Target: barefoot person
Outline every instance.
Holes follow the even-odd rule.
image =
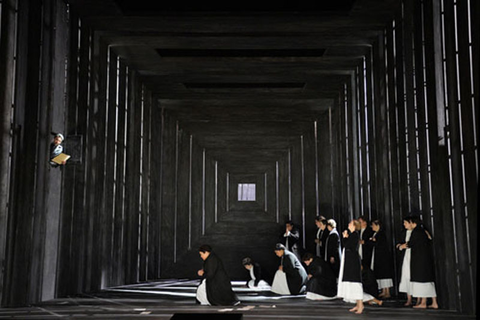
[[[393,261],[385,232],[383,230],[381,220],[374,220],[371,225],[372,229],[375,232],[369,240],[373,246],[371,263],[369,267],[374,273],[378,286],[382,291],[379,295],[380,298],[386,299],[391,297],[390,292],[390,288],[393,287]]]
[[[359,235],[358,231],[360,228],[360,222],[354,219],[348,224],[348,229],[343,232],[344,246],[341,260],[337,296],[343,298],[345,302],[356,303],[355,307],[349,310],[357,314],[361,314],[364,309],[363,298],[364,300],[364,295],[361,272],[361,260],[358,252],[359,242]]]
[[[401,252],[403,252],[403,260],[401,270],[401,276],[399,286],[399,292],[404,292],[407,296],[407,300],[403,306],[412,306],[412,299],[411,280],[411,250],[406,244],[410,239],[413,228],[411,224],[411,219],[412,218],[408,217],[403,218],[403,223],[405,230],[404,236],[400,243],[397,244],[396,247]]]
[[[411,223],[412,229],[412,234],[406,246],[411,249],[411,284],[412,296],[419,299],[419,303],[413,308],[427,308],[427,299],[428,298],[432,298],[432,304],[428,306],[430,308],[438,309],[438,306],[436,298],[434,265],[433,259],[433,255],[431,247],[431,240],[429,235],[421,225],[418,217],[412,217]]]
[[[239,302],[232,289],[231,282],[225,270],[222,262],[218,256],[214,253],[209,245],[202,245],[199,249],[199,253],[202,260],[204,260],[203,266],[204,267],[197,272],[199,276],[203,277],[201,283],[197,289],[196,298],[199,303],[203,305],[211,305],[215,306],[220,305],[237,305]]]

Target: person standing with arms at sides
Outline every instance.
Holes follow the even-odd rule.
[[[315,223],[317,227],[317,232],[315,240],[316,246],[316,255],[321,258],[324,259],[325,255],[325,243],[328,236],[329,232],[327,228],[327,220],[325,217],[321,216],[317,216],[315,219]]]
[[[390,298],[390,287],[393,287],[393,261],[386,236],[385,232],[383,230],[381,220],[376,220],[372,222],[371,226],[374,233],[369,241],[372,243],[373,247],[370,268],[374,273],[378,286],[382,291],[379,296],[381,298]]]
[[[293,253],[294,253],[298,260],[299,258],[300,260],[300,251],[298,245],[298,243],[300,239],[300,233],[291,220],[287,220],[285,224],[285,230],[281,235],[279,241],[281,243],[285,246],[287,250]]]
[[[275,247],[275,253],[281,260],[280,265],[275,275],[272,285],[272,292],[279,294],[292,295],[297,295],[303,293],[305,289],[305,285],[308,279],[306,271],[300,262],[294,254],[286,249],[284,245],[278,242]]]
[[[358,219],[361,227],[360,230],[359,254],[364,265],[370,266],[371,262],[372,250],[373,249],[372,245],[369,241],[373,234],[374,233],[372,229],[368,224],[368,218],[365,216],[360,216]]]
[[[337,279],[339,275],[340,265],[341,252],[340,243],[340,238],[336,228],[336,221],[330,218],[327,222],[327,228],[329,232],[325,245],[325,261],[329,263]]]
[[[202,245],[199,249],[199,253],[202,260],[204,260],[203,267],[196,273],[203,278],[198,288],[197,287],[196,299],[201,305],[226,306],[237,305],[241,302],[237,298],[232,289],[231,282],[219,257],[214,253],[209,245]]]
[[[312,300],[330,300],[336,298],[337,288],[336,278],[329,264],[321,258],[310,253],[306,253],[302,258],[304,263],[307,267],[308,279],[306,286],[306,298]]]
[[[356,306],[348,311],[350,311],[360,315],[363,311],[364,307],[363,301],[364,295],[362,280],[361,260],[358,252],[359,242],[359,234],[357,230],[360,229],[360,222],[355,219],[349,222],[348,229],[342,233],[344,243],[344,247],[342,251],[342,255],[341,262],[337,296],[343,298],[345,302],[355,302]]]
[[[433,255],[430,243],[430,235],[420,224],[419,218],[415,216],[411,216],[409,219],[411,234],[408,240],[404,244],[400,245],[400,249],[407,250],[411,250],[410,271],[410,282],[411,296],[418,298],[421,301],[413,308],[427,308],[427,298],[432,298],[432,304],[428,306],[428,308],[438,309],[437,296],[435,286],[435,277]]]
[[[411,292],[412,294],[410,278],[411,280],[411,250],[406,244],[410,239],[413,228],[411,223],[412,219],[409,215],[408,217],[403,218],[403,223],[405,230],[404,236],[400,243],[397,244],[396,247],[401,252],[403,252],[403,260],[401,270],[401,274],[399,286],[399,291],[407,294],[407,300],[404,306],[412,306],[412,299]]]

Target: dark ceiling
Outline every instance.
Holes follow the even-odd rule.
[[[232,155],[237,154],[238,164],[245,160],[242,155],[254,151],[271,164],[271,160],[289,148],[290,140],[313,128],[312,122],[326,113],[346,81],[350,81],[351,75],[378,36],[393,18],[400,0],[347,0],[270,2],[254,1],[229,2],[225,1],[186,3],[181,1],[121,0],[70,0],[71,5],[79,11],[85,23],[90,24],[129,66],[138,71],[147,87],[153,92],[160,105],[174,113],[184,129],[195,136],[196,141],[209,150],[223,150],[228,152],[215,151],[215,156],[221,160],[233,162]],[[262,165],[247,162],[241,170]],[[268,156],[258,150],[272,150],[272,156]]]

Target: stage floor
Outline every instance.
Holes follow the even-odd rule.
[[[246,282],[232,282],[234,290],[242,303],[236,307],[226,307],[201,306],[195,303],[195,292],[200,280],[174,279],[163,281],[109,288],[98,293],[48,301],[34,306],[18,308],[0,308],[0,319],[40,319],[44,320],[64,318],[69,319],[80,319],[84,318],[101,319],[171,319],[174,314],[189,314],[192,320],[201,318],[193,315],[201,313],[206,315],[202,319],[209,319],[208,314],[217,315],[223,315],[223,319],[233,319],[233,314],[243,314],[242,319],[354,319],[362,318],[395,320],[400,319],[454,319],[476,319],[476,316],[464,316],[452,311],[444,310],[421,310],[403,307],[403,302],[394,299],[386,300],[382,306],[366,306],[363,315],[352,314],[349,310],[354,305],[346,303],[339,299],[327,301],[313,301],[305,299],[305,295],[293,296],[284,296],[275,294],[268,291],[256,291],[243,287]],[[216,315],[209,318],[217,319]]]

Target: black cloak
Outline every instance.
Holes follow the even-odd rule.
[[[433,254],[431,246],[431,241],[425,231],[421,226],[418,226],[412,230],[410,239],[407,244],[408,247],[411,248],[411,276],[410,280],[414,282],[434,282],[435,278],[434,267]]]
[[[315,256],[310,264],[307,268],[307,272],[313,276],[308,280],[306,287],[306,291],[318,294],[324,296],[329,297],[333,297],[337,295],[337,288],[336,277],[328,263],[321,258]]]
[[[317,234],[316,237],[320,242],[321,243],[316,245],[319,246],[320,255],[318,256],[321,257],[323,260],[325,257],[326,239],[328,238],[329,232],[328,228],[323,229],[323,233],[321,230],[317,230]],[[318,235],[321,237],[317,238],[317,236]]]
[[[373,236],[374,232],[372,228],[368,225],[365,230],[363,232],[360,239],[364,241],[364,243],[362,246],[362,256],[361,260],[364,265],[370,266],[372,257],[373,244],[372,243],[372,242],[368,240]]]
[[[373,296],[373,297],[378,299],[379,291],[377,280],[375,276],[373,271],[367,266],[364,266],[361,273],[362,277],[362,281],[363,291]]]
[[[375,240],[370,242],[373,244],[374,250],[374,257],[373,255],[374,262],[373,271],[375,275],[376,279],[393,279],[393,261],[392,256],[387,240],[385,232],[383,230],[379,230],[374,236]],[[370,269],[370,265],[363,264],[364,266],[368,266]]]
[[[326,241],[325,261],[329,263],[333,271],[338,279],[340,267],[340,240],[339,235],[336,229],[335,228],[331,230]],[[333,256],[335,262],[331,265],[330,260]]]
[[[282,261],[283,271],[286,275],[288,287],[291,294],[294,295],[301,293],[303,287],[306,283],[308,279],[308,275],[307,275],[306,271],[296,256],[291,252],[287,250],[284,250],[284,254],[282,257]]]
[[[298,244],[299,239],[300,241],[300,233],[296,227],[293,227],[290,233],[287,237],[284,236],[285,232],[284,230],[283,233],[282,232],[279,238],[279,242],[283,244],[286,248],[288,250],[293,253],[299,258],[301,253]],[[288,246],[287,243],[287,238],[288,240]]]
[[[361,273],[361,260],[358,252],[359,242],[359,234],[357,231],[351,232],[348,230],[349,235],[348,238],[344,238],[344,247],[345,251],[344,254],[344,265],[342,281],[353,282],[362,282]]]
[[[267,282],[270,286],[272,282],[271,278],[268,273],[263,269],[259,263],[255,262],[251,265],[253,266],[253,271],[255,278],[254,282],[254,286],[258,286],[258,284],[260,280],[265,280],[263,281]],[[247,285],[250,280],[252,280],[250,277],[248,281],[247,279]],[[248,271],[249,273],[250,275],[250,271]]]
[[[222,262],[218,256],[212,251],[204,262],[203,266],[204,274],[203,276],[206,281],[206,290],[208,302],[212,305],[232,305],[237,304],[238,300],[232,289],[231,282],[225,270]]]

